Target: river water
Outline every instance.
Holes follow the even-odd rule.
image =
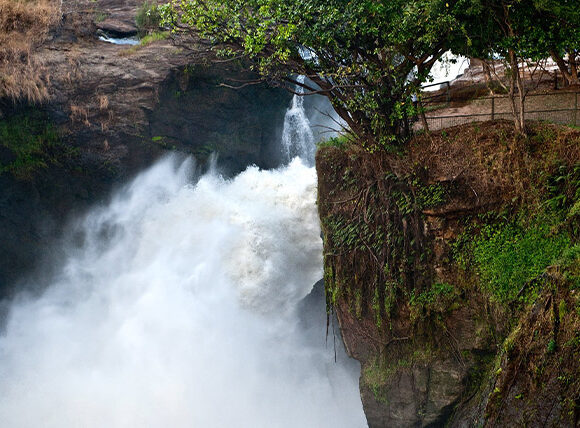
[[[72,225],[65,257],[41,296],[14,299],[0,341],[0,427],[84,427],[268,427],[366,427],[358,390],[358,368],[339,346],[337,362],[331,336],[326,345],[324,303],[320,300],[316,315],[304,314],[302,301],[322,275],[322,245],[316,208],[316,172],[311,165],[313,148],[309,146],[305,161],[297,157],[278,169],[266,171],[251,167],[232,179],[224,179],[216,173],[197,174],[193,159],[166,157],[116,193],[108,204],[96,208]],[[295,129],[287,132],[309,137]],[[305,317],[316,322],[305,325]],[[292,147],[302,144],[285,141]],[[290,109],[303,108],[293,103]]]

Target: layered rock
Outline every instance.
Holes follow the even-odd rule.
[[[39,106],[0,100],[0,116],[6,123],[32,120],[48,132],[54,129],[59,135],[58,143],[43,144],[42,153],[34,153],[34,162],[24,170],[18,165],[30,161],[28,153],[20,157],[5,144],[0,152],[2,192],[0,196],[0,233],[4,238],[0,263],[0,291],[37,262],[38,258],[58,234],[66,218],[99,199],[114,185],[125,180],[169,150],[176,150],[196,157],[202,166],[213,152],[218,153],[218,164],[225,173],[235,173],[251,163],[267,168],[277,163],[277,154],[273,146],[278,140],[290,94],[261,85],[234,90],[218,86],[223,79],[233,76],[241,80],[254,77],[240,64],[209,64],[207,59],[175,45],[165,34],[151,44],[134,46],[109,43],[98,39],[99,30],[117,36],[133,35],[136,30],[134,22],[139,2],[131,0],[65,1],[62,5],[62,20],[35,54],[35,58],[48,78],[49,100]]]

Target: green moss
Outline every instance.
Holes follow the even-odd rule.
[[[446,283],[436,283],[428,290],[420,293],[416,295],[413,292],[410,297],[410,304],[413,306],[419,305],[421,306],[430,305],[436,302],[441,298],[445,296],[449,295],[455,291],[455,289],[453,285]]]
[[[502,219],[498,221],[501,216],[485,215],[470,225],[453,245],[454,259],[462,269],[478,273],[481,286],[489,291],[498,300],[502,302],[512,301],[524,286],[539,277],[548,266],[556,263],[571,247],[571,239],[566,230],[558,228],[556,224],[550,223],[549,217],[540,214],[530,220],[521,218],[514,220]],[[474,225],[483,219],[483,224]]]
[[[388,404],[388,400],[386,396],[386,386],[389,379],[396,369],[395,365],[388,367],[384,367],[376,358],[372,363],[367,365],[362,372],[362,379],[372,392],[375,399],[378,403]]]
[[[512,330],[508,337],[504,340],[502,347],[503,352],[507,354],[509,356],[515,347],[516,343],[515,342],[516,339],[519,335],[521,328],[520,324],[517,327]],[[498,376],[501,372],[501,368],[500,368],[495,372]]]
[[[501,301],[508,301],[515,298],[521,288],[528,282],[539,276],[546,268],[559,257],[570,244],[570,240],[566,233],[553,233],[550,227],[545,224],[535,224],[528,228],[516,223],[508,223],[497,225],[485,225],[480,234],[473,242],[473,256],[477,271],[480,275],[485,286]]]
[[[556,264],[562,273],[563,277],[571,284],[571,288],[576,289],[580,289],[580,244],[575,244],[564,250],[561,257],[556,263]]]
[[[329,147],[346,148],[349,144],[350,146],[351,141],[348,136],[344,135],[341,135],[334,137],[324,141],[317,143],[317,149]]]
[[[30,180],[39,170],[47,168],[48,163],[56,161],[52,156],[51,152],[59,143],[60,139],[55,127],[40,114],[35,112],[28,114],[22,114],[0,121],[0,144],[4,149],[5,154],[0,161],[0,173],[10,173],[16,178],[22,180]]]
[[[547,353],[549,354],[553,354],[556,350],[556,343],[554,339],[550,339],[550,340],[547,345]]]

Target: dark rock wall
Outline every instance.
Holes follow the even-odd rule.
[[[0,173],[0,298],[23,287],[15,282],[21,275],[42,263],[41,259],[61,232],[67,219],[104,197],[115,186],[121,184],[171,149],[196,157],[203,166],[212,152],[218,153],[218,165],[224,173],[236,173],[252,163],[265,168],[276,165],[279,159],[276,145],[291,96],[287,93],[261,84],[236,90],[220,87],[219,83],[227,77],[246,78],[253,77],[238,64],[206,65],[203,58],[190,59],[189,52],[174,45],[170,39],[133,49],[99,41],[96,33],[98,21],[104,18],[130,23],[134,19],[137,5],[135,1],[98,0],[94,1],[63,1],[63,23],[54,30],[49,39],[36,53],[39,62],[50,77],[50,99],[42,105],[29,106],[0,99],[0,121],[31,117],[57,131],[59,141],[43,148],[43,152],[35,155],[42,164],[31,173],[17,175],[7,171]],[[16,157],[9,141],[0,141],[0,168],[12,164]]]
[[[177,150],[192,154],[200,161],[205,161],[211,153],[218,154],[218,164],[229,173],[237,173],[250,163],[265,168],[275,167],[281,163],[280,141],[284,118],[284,112],[290,101],[290,95],[279,89],[270,88],[265,85],[247,86],[240,89],[230,89],[219,85],[229,78],[243,79],[245,75],[249,80],[254,76],[239,71],[241,66],[218,70],[201,66],[187,67],[173,71],[159,92],[159,105],[148,116],[149,121],[148,134],[150,141],[166,149]]]

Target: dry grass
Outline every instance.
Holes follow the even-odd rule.
[[[528,122],[528,138],[516,135],[513,125],[510,121],[488,121],[457,126],[416,137],[411,143],[408,156],[397,165],[400,174],[411,173],[414,165],[420,165],[428,171],[428,182],[441,182],[458,185],[463,189],[467,189],[467,194],[457,194],[456,208],[459,213],[462,206],[488,206],[505,203],[513,204],[512,198],[517,198],[522,205],[535,206],[541,198],[542,180],[554,174],[560,165],[572,166],[580,162],[580,133],[578,129],[559,125],[532,121]]]
[[[26,100],[32,102],[39,102],[45,100],[48,96],[47,86],[48,78],[40,61],[34,56],[34,50],[46,37],[51,27],[60,21],[60,0],[0,0],[0,98],[7,98],[15,100]]]
[[[71,112],[70,117],[70,118],[73,123],[76,122],[80,122],[86,125],[86,126],[90,126],[90,123],[88,119],[88,109],[85,107],[71,104],[70,107]]]

